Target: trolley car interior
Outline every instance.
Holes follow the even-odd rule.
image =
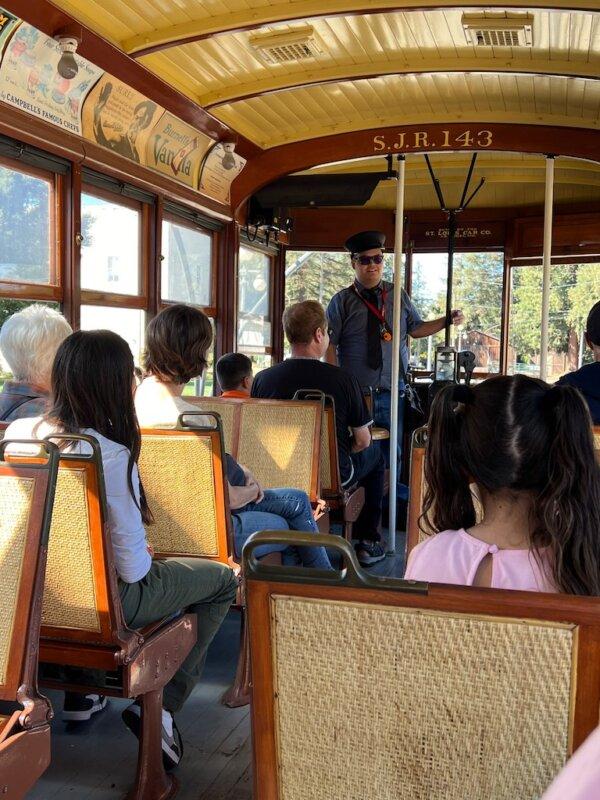
[[[448,0],[276,0],[0,0],[0,328],[12,315],[38,303],[60,311],[74,331],[108,329],[124,338],[143,371],[147,324],[174,303],[192,306],[207,316],[214,336],[203,374],[187,381],[182,394],[199,414],[182,414],[173,430],[143,428],[139,466],[144,498],[155,515],[147,537],[156,558],[206,559],[240,573],[238,596],[210,647],[203,676],[176,719],[186,750],[177,771],[164,772],[159,748],[162,693],[195,644],[197,616],[184,609],[138,631],[127,628],[119,594],[100,450],[92,440],[90,456],[66,454],[60,435],[26,455],[0,441],[0,750],[0,793],[9,798],[99,800],[350,800],[540,800],[574,752],[600,724],[600,598],[403,580],[407,557],[431,535],[431,517],[424,519],[430,399],[450,383],[476,388],[495,375],[526,376],[552,383],[600,359],[585,329],[590,309],[600,301],[600,6],[598,0],[474,1],[463,7]],[[408,379],[425,412],[391,398],[390,424],[373,430],[373,447],[402,445],[402,459],[387,466],[381,535],[388,554],[377,564],[360,568],[352,543],[366,498],[362,484],[342,481],[332,397],[309,386],[286,399],[221,398],[215,363],[228,352],[248,355],[255,375],[291,355],[282,324],[286,308],[313,299],[324,307],[356,278],[346,241],[360,230],[384,233],[383,278],[404,289],[424,321],[445,317],[436,334],[408,339]],[[320,532],[257,533],[242,555],[236,551],[225,453],[245,464],[263,488],[290,487],[307,493]],[[257,559],[256,547],[280,542],[327,546],[334,570],[327,573],[289,565],[279,552]],[[108,707],[85,723],[61,721],[64,688],[110,695]],[[399,303],[390,324],[392,387],[402,378]],[[123,727],[120,714],[137,697],[141,707],[139,742]],[[591,794],[564,795],[564,800],[600,800],[600,772]],[[17,379],[0,353],[0,386]],[[596,424],[594,476],[599,481],[600,429]],[[481,521],[485,499],[474,489],[475,518]],[[363,386],[371,410],[380,388]],[[73,678],[72,669],[94,670],[95,678]],[[452,310],[462,309],[464,323],[449,325]]]

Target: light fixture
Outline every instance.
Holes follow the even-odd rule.
[[[222,165],[225,170],[230,170],[236,167],[236,163],[235,158],[233,154],[235,149],[235,142],[223,142],[224,154],[222,158]]]
[[[68,81],[72,79],[78,74],[78,66],[74,56],[79,43],[79,39],[71,35],[64,35],[56,34],[55,38],[58,44],[61,55],[57,65],[57,70],[60,76]]]

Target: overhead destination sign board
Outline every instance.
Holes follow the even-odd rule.
[[[81,114],[83,102],[91,88],[102,74],[102,70],[75,54],[78,71],[74,79],[66,79],[58,74],[57,65],[61,55],[57,42],[23,21],[17,28],[6,44],[0,71],[0,100],[54,125],[79,135],[82,131]]]

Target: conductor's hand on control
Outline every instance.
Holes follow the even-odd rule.
[[[461,325],[464,321],[465,317],[461,309],[454,309],[451,313],[451,324],[456,325]]]

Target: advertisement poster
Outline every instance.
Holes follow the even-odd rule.
[[[247,161],[236,154],[226,153],[223,144],[219,143],[213,149],[208,156],[202,169],[199,188],[201,192],[222,203],[229,204],[231,183],[240,174]]]
[[[3,50],[7,39],[20,20],[10,13],[1,8],[0,9],[0,54]]]
[[[161,172],[186,184],[193,188],[197,188],[200,167],[202,160],[210,145],[213,141],[166,111],[151,132],[147,145],[145,162],[146,166]]]
[[[57,65],[61,55],[57,42],[26,23],[21,23],[7,45],[0,68],[0,100],[75,134],[81,134],[81,110],[83,101],[93,85],[103,73],[100,69],[75,54],[78,71],[74,79],[65,79],[58,74]]]
[[[145,164],[146,151],[152,130],[163,112],[163,108],[109,74],[106,73],[89,94],[83,110],[83,136],[96,143],[140,164]]]

